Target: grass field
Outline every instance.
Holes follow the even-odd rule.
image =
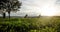
[[[0,32],[60,32],[60,17],[42,17],[38,18],[10,18],[10,21],[9,18],[3,19],[4,18],[0,18]]]

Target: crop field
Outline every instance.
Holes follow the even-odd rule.
[[[4,18],[6,19],[0,18],[0,32],[60,32],[60,17],[42,17],[38,18],[10,18],[10,21],[9,18]]]

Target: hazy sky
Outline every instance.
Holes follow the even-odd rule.
[[[31,16],[32,15],[33,16],[41,14],[42,16],[49,15],[47,14],[52,15],[60,15],[60,0],[18,0],[22,2],[22,5],[20,11],[19,11],[15,13],[11,13],[11,16],[23,16],[21,15],[25,16],[23,15],[27,14]]]

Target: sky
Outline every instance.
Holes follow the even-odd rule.
[[[11,12],[11,16],[23,16],[27,14],[30,16],[39,16],[37,15],[46,16],[52,16],[52,15],[56,16],[60,16],[60,0],[20,0],[18,1],[22,2],[22,7],[21,5],[20,11],[15,12]],[[7,12],[6,14],[8,15]]]

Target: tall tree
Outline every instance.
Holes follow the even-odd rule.
[[[6,1],[4,0],[0,0],[0,12],[3,12],[3,18],[5,18],[6,14],[5,16],[6,8],[6,7],[4,3],[6,3]]]
[[[17,0],[1,0],[0,5],[0,7],[1,5],[0,10],[3,9],[3,16],[5,19],[5,12],[8,12],[9,16],[10,19],[10,12],[13,11],[19,11],[20,5],[21,7],[21,2],[20,2]]]
[[[9,15],[9,19],[10,17],[10,12],[13,11],[20,11],[18,9],[20,8],[21,4],[18,0],[10,0],[8,3],[8,10],[7,11]]]

